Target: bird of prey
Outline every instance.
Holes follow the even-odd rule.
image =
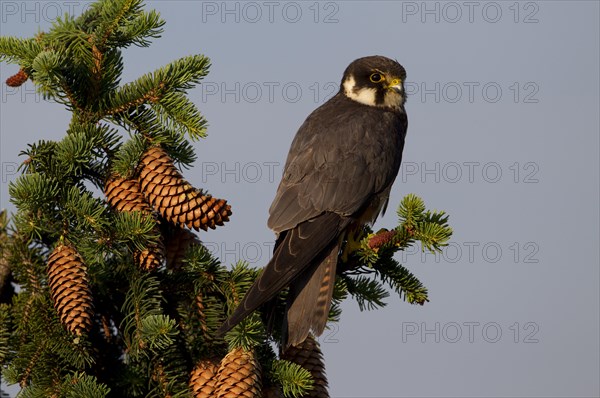
[[[268,225],[278,236],[273,256],[233,313],[220,329],[221,334],[228,331],[259,307],[275,298],[279,292],[289,287],[283,343],[284,348],[302,343],[311,331],[318,336],[325,328],[330,308],[338,258],[342,244],[348,237],[366,224],[371,224],[386,207],[391,187],[399,170],[407,127],[404,84],[406,71],[397,61],[381,56],[369,56],[353,61],[345,70],[338,93],[310,114],[298,131],[291,145],[279,187],[269,211]]]

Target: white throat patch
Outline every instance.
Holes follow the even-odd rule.
[[[394,90],[389,90],[384,96],[384,105],[389,107],[396,108],[400,107],[404,102],[404,98],[402,94]]]
[[[343,82],[344,93],[347,97],[360,103],[372,106],[377,106],[376,101],[376,89],[372,88],[363,88],[355,91],[356,80],[351,76]]]

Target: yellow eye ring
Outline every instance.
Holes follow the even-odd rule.
[[[376,72],[370,75],[370,81],[374,83],[378,83],[386,79],[384,77],[382,74]]]

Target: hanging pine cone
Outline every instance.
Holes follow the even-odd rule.
[[[305,341],[299,345],[289,347],[281,358],[298,364],[308,370],[312,375],[314,382],[313,389],[303,396],[306,398],[330,398],[327,389],[328,384],[325,372],[325,367],[322,354],[318,342],[310,334]]]
[[[61,322],[70,332],[78,336],[88,332],[92,325],[92,301],[91,292],[89,288],[86,267],[82,259],[75,249],[67,245],[59,244],[50,255],[48,261],[48,270],[50,293]]]
[[[221,362],[217,375],[217,381],[215,389],[215,397],[220,398],[255,398],[262,397],[261,390],[261,383],[260,366],[255,357],[253,352],[245,350],[241,348],[237,348],[228,353]]]
[[[25,83],[29,77],[27,73],[22,69],[20,69],[16,74],[10,77],[6,80],[6,84],[11,87],[18,87]]]
[[[140,189],[139,182],[133,179],[126,179],[114,174],[107,180],[104,191],[107,200],[110,205],[118,211],[123,212],[132,212],[137,211],[146,214],[153,214],[153,209],[146,201]]]
[[[200,241],[194,233],[185,229],[179,228],[171,228],[171,231],[168,232],[165,237],[166,259],[167,268],[172,269],[179,269],[183,264],[183,260],[188,249],[194,244],[200,244]]]
[[[229,220],[231,210],[226,200],[214,198],[191,186],[177,170],[168,154],[161,147],[150,147],[141,158],[140,182],[142,191],[148,201],[163,217],[177,225],[197,230],[202,229],[214,228]]]
[[[194,398],[209,398],[213,396],[217,380],[216,381],[216,376],[219,366],[218,361],[211,359],[205,359],[197,363],[190,375],[189,386],[193,393]]]
[[[152,271],[158,268],[162,264],[165,254],[165,248],[163,242],[159,239],[158,244],[151,244],[145,249],[141,251],[136,251],[134,254],[135,261],[139,266],[141,268],[146,271]],[[158,233],[157,230],[154,231]]]
[[[109,178],[105,186],[105,195],[108,203],[119,212],[139,212],[150,215],[153,214],[153,209],[146,201],[140,190],[139,182],[137,180],[127,179],[114,175]],[[136,263],[143,269],[147,271],[151,271],[159,267],[162,263],[165,257],[165,247],[160,237],[158,243],[151,244],[142,251],[136,251],[134,255]],[[160,235],[158,228],[156,227],[153,233]]]

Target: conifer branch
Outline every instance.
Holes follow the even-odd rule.
[[[11,334],[12,326],[12,321],[10,311],[10,306],[5,303],[0,303],[0,367],[4,367],[7,358],[12,350],[9,345]]]
[[[94,43],[93,36],[89,36],[88,40],[91,45],[91,50],[93,62],[93,66],[91,72],[93,87],[91,91],[91,95],[98,95],[100,90],[100,83],[102,79],[102,64],[104,55],[96,44]]]
[[[46,340],[44,343],[40,344],[37,348],[34,354],[30,359],[27,366],[18,381],[21,388],[26,387],[29,382],[30,377],[36,365],[42,354],[46,348]]]
[[[103,29],[104,31],[100,39],[101,46],[105,46],[108,39],[122,22],[123,18],[127,15],[131,14],[135,9],[140,7],[142,1],[138,0],[127,0],[123,1],[113,1],[108,3],[102,10],[106,12],[105,16],[110,22],[108,26]]]
[[[286,398],[299,398],[314,388],[314,381],[310,372],[310,371],[304,368],[300,365],[286,360],[278,360],[273,363],[271,371],[271,377],[282,386],[282,392]]]
[[[382,230],[375,234],[368,228],[363,229],[360,249],[338,264],[338,272],[342,274],[342,281],[347,291],[357,300],[360,309],[371,309],[385,305],[382,299],[386,297],[384,292],[375,280],[367,278],[361,275],[373,275],[394,290],[398,295],[409,303],[422,305],[429,300],[427,288],[421,283],[417,277],[393,258],[394,253],[405,249],[417,241],[421,242],[423,249],[427,249],[433,252],[439,251],[446,245],[452,234],[452,230],[448,224],[448,216],[443,212],[429,212],[421,199],[412,193],[403,198],[398,208],[399,224],[394,230]]]
[[[138,95],[134,98],[129,99],[127,102],[122,103],[118,105],[114,108],[106,110],[104,113],[107,116],[111,116],[119,114],[127,111],[133,108],[136,108],[144,104],[149,102],[151,103],[159,101],[162,92],[165,86],[164,82],[159,82],[157,86],[150,88],[145,92],[138,93]]]
[[[0,37],[0,62],[7,62],[20,65],[23,70],[27,71],[31,68],[33,61],[38,54],[42,51],[42,47],[39,41],[34,38],[24,39],[13,37],[4,37]]]

